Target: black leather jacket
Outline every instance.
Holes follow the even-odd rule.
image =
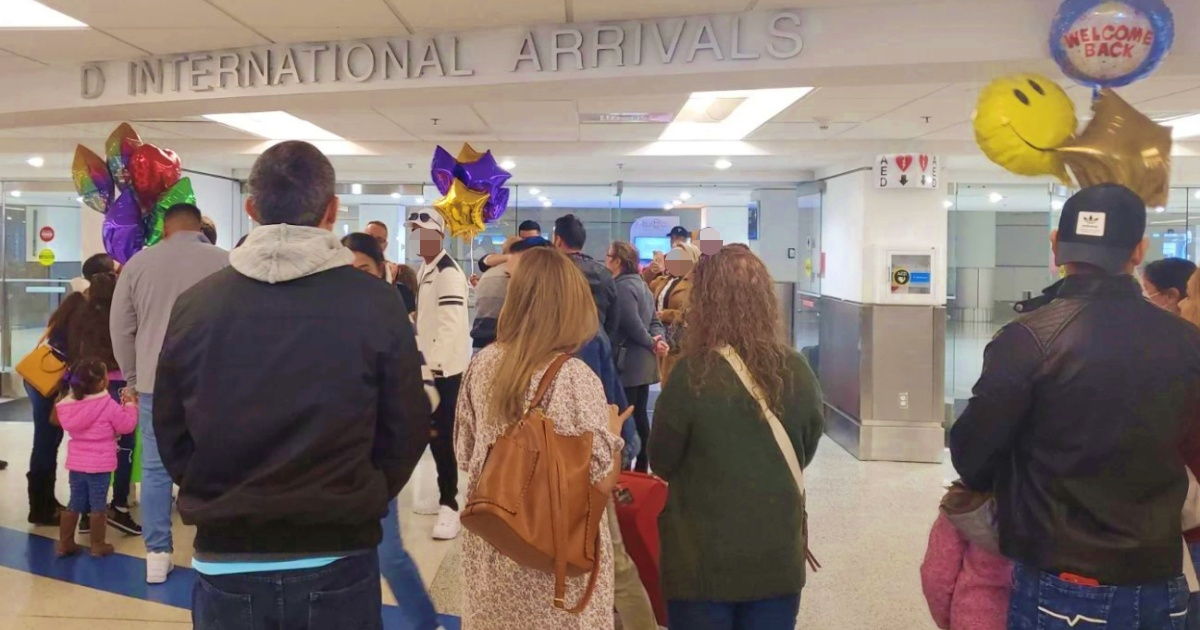
[[[998,501],[1001,551],[1013,560],[1050,573],[1068,572],[1114,586],[1168,580],[1181,574],[1181,509],[1188,488],[1182,448],[1200,409],[1200,329],[1144,300],[1139,285],[1129,276],[1072,275],[1029,304],[1034,309],[1003,328],[985,350],[983,371],[966,410],[952,429],[950,439],[953,463],[966,484],[975,489],[994,489]]]

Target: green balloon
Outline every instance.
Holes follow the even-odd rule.
[[[149,228],[149,232],[146,239],[146,245],[151,247],[163,239],[163,224],[165,215],[168,209],[177,204],[183,203],[196,204],[196,198],[189,178],[184,177],[177,182],[160,197],[153,211],[153,220]]]

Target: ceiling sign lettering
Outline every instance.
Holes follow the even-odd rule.
[[[506,32],[515,35],[506,53],[491,33],[482,33],[488,39],[472,51],[473,38],[481,33],[330,42],[312,44],[263,46],[245,49],[158,56],[122,62],[85,64],[80,71],[81,96],[85,99],[99,99],[113,83],[123,83],[128,97],[170,93],[199,93],[310,84],[378,82],[476,76],[471,61],[503,53],[510,60],[504,70],[513,73],[537,73],[637,67],[645,64],[689,64],[698,61],[743,63],[761,59],[787,60],[799,56],[803,47],[800,15],[790,10],[762,14],[742,14],[650,20],[574,27],[540,28]]]

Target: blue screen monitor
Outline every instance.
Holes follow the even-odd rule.
[[[639,259],[645,261],[653,260],[653,251],[659,251],[665,253],[669,252],[671,248],[670,238],[665,236],[661,237],[653,237],[643,236],[634,238],[634,245],[637,249],[639,253]]]

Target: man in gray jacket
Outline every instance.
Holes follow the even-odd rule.
[[[114,293],[110,323],[114,353],[130,388],[137,392],[139,403],[139,424],[142,435],[142,502],[143,535],[147,550],[147,582],[153,584],[165,582],[172,568],[171,555],[173,548],[171,526],[172,482],[160,459],[152,423],[155,374],[171,311],[178,296],[201,280],[229,265],[229,253],[209,243],[201,231],[203,215],[192,204],[178,204],[168,209],[164,218],[164,239],[158,244],[136,254],[123,268]]]

